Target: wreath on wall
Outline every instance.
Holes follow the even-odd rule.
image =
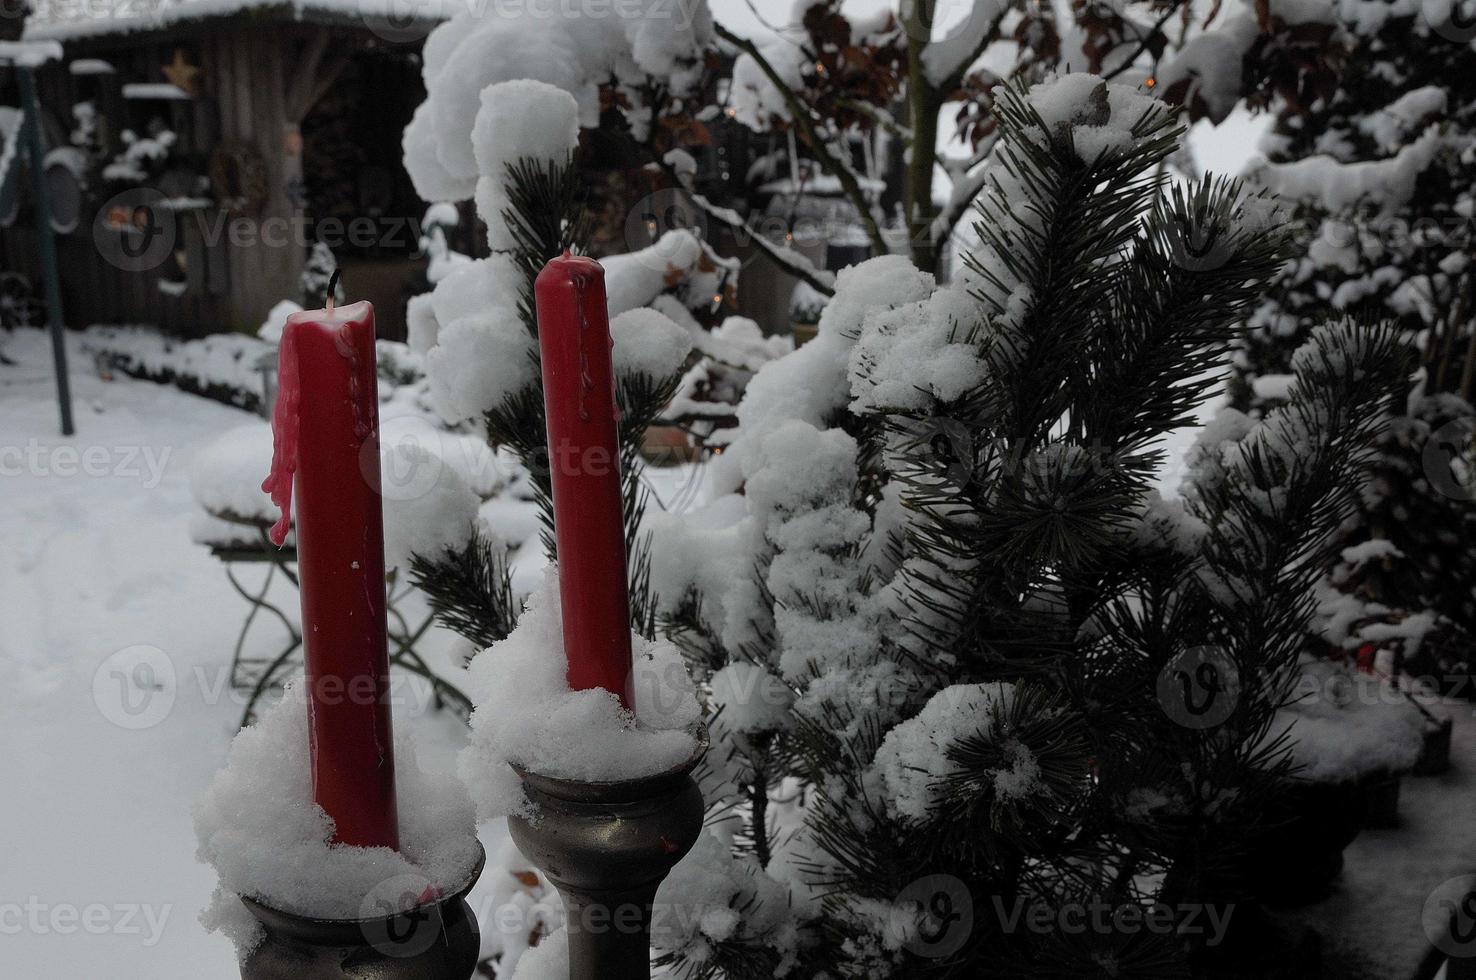
[[[212,154],[209,166],[209,178],[220,208],[230,214],[238,216],[253,216],[259,213],[266,203],[269,185],[265,161],[257,149],[248,143],[228,142],[218,146]]]

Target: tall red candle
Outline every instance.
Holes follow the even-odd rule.
[[[600,688],[616,693],[629,706],[632,662],[614,378],[603,268],[593,259],[566,254],[549,262],[536,279],[535,289],[559,571],[564,641],[570,688],[577,690]]]
[[[279,391],[273,419],[275,446],[271,473],[262,486],[283,512],[271,535],[279,546],[285,541],[296,501],[296,534],[308,691],[309,731],[314,799],[335,822],[335,842],[354,846],[399,848],[389,696],[374,311],[367,301],[336,308],[292,314],[283,331],[279,355]]]

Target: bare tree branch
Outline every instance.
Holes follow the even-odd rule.
[[[849,162],[839,158],[817,129],[808,109],[753,42],[734,33],[718,22],[715,26],[717,35],[750,56],[780,93],[789,109],[792,120],[806,138],[823,170],[837,178],[843,191],[858,211],[872,246],[880,254],[884,254],[887,249],[870,202]]]

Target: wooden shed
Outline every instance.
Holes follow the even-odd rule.
[[[43,0],[27,20],[26,39],[61,41],[65,58],[38,74],[66,320],[72,326],[98,322],[155,324],[180,337],[256,329],[279,300],[302,298],[300,279],[314,242],[330,246],[355,297],[375,300],[383,336],[399,336],[408,285],[420,276],[419,221],[424,209],[401,165],[401,132],[423,97],[419,48],[436,19],[417,3],[412,17],[389,17],[394,0],[295,0],[291,3],[209,0]],[[13,201],[0,209],[0,255],[7,269],[36,274],[35,217]],[[0,103],[15,103],[12,93],[0,91]]]

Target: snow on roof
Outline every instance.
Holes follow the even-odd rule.
[[[273,10],[295,19],[311,20],[315,17],[329,17],[341,20],[360,20],[372,31],[378,24],[385,30],[403,32],[407,24],[443,20],[477,0],[37,0],[25,26],[26,40],[65,40],[159,29],[187,21],[230,16],[254,10]]]

